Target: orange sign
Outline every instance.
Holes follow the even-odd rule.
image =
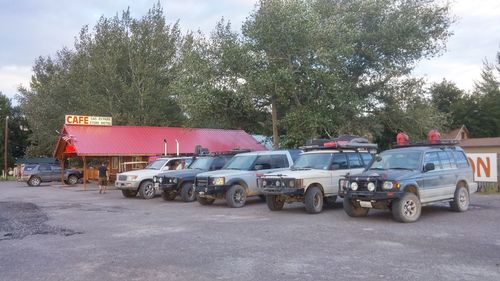
[[[80,125],[85,125],[104,126],[112,126],[112,117],[87,116],[75,115],[66,115],[65,118],[65,124]]]
[[[467,153],[467,156],[473,170],[474,174],[474,180],[484,182],[498,182],[497,173],[497,153]]]

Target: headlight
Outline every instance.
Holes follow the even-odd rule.
[[[225,178],[223,177],[217,177],[212,179],[212,184],[215,185],[224,185],[225,183]]]
[[[267,181],[265,180],[263,180],[262,183],[263,186],[266,186],[267,185]]]
[[[172,182],[175,183],[177,183],[178,179],[176,178],[172,178]]]
[[[281,181],[277,180],[275,183],[276,186],[281,186]]]
[[[293,180],[290,180],[288,185],[290,186],[288,187],[294,188],[295,186],[295,179],[291,179]]]
[[[159,177],[158,179],[159,183],[162,183],[163,181],[163,177]]]
[[[358,184],[356,182],[352,182],[351,184],[351,188],[354,192],[355,191],[358,189]]]
[[[153,182],[157,182],[158,180],[158,179],[155,175],[153,178]]]
[[[368,191],[374,191],[375,189],[375,184],[373,182],[369,182],[367,186]]]
[[[383,184],[383,189],[385,190],[389,190],[395,188],[399,188],[400,186],[399,182],[397,182],[385,181]]]
[[[131,175],[133,176],[128,176],[127,179],[129,181],[134,181],[139,177],[136,175]]]
[[[345,179],[341,179],[343,180],[340,180],[339,184],[340,188],[344,190],[349,188],[349,181]]]

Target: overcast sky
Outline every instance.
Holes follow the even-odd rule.
[[[0,0],[0,91],[10,97],[14,96],[19,85],[29,86],[34,60],[39,56],[53,55],[64,46],[72,48],[74,40],[82,26],[95,24],[100,16],[111,17],[130,6],[132,17],[141,17],[158,0],[144,0],[140,1],[124,0]],[[440,57],[420,62],[414,72],[415,76],[424,77],[430,82],[440,81],[444,78],[456,82],[460,87],[468,90],[472,89],[474,81],[478,80],[483,60],[487,59],[493,63],[496,52],[500,50],[500,0],[457,0],[453,2],[452,11],[458,20],[452,27],[454,34],[447,44],[447,52]],[[208,34],[222,16],[232,22],[234,28],[238,29],[255,6],[256,0],[161,0],[168,22],[173,22],[178,19],[183,30],[195,30],[199,29]]]

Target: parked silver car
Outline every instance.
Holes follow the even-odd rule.
[[[39,186],[42,182],[46,182],[59,181],[61,178],[61,168],[59,165],[49,164],[30,164],[25,166],[21,177],[21,181],[26,181],[29,186]],[[64,179],[65,183],[70,184],[76,184],[83,176],[82,172],[78,170],[70,169],[64,169]]]

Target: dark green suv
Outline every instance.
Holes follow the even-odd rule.
[[[348,176],[340,180],[339,195],[345,198],[343,204],[346,213],[352,217],[366,216],[371,208],[391,210],[394,220],[402,222],[413,222],[419,219],[421,212],[421,206],[437,202],[449,202],[451,209],[458,212],[467,211],[469,203],[469,195],[477,191],[477,184],[473,180],[473,172],[463,151],[460,147],[452,143],[442,143],[409,145],[385,151],[377,155],[362,173]]]

